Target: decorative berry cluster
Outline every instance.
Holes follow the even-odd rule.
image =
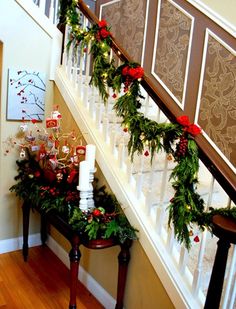
[[[184,157],[186,153],[188,146],[188,141],[186,137],[184,136],[186,135],[182,135],[180,138],[179,142],[176,149],[176,153],[177,157]]]

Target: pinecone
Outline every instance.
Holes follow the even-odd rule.
[[[182,157],[185,156],[187,149],[188,145],[188,141],[184,135],[183,134],[180,138],[179,142],[176,149],[176,154],[178,157]]]

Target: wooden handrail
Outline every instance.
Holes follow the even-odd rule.
[[[230,167],[226,165],[217,152],[213,149],[209,149],[210,147],[209,143],[203,135],[198,135],[195,139],[197,144],[199,148],[199,156],[202,161],[214,177],[219,183],[234,203],[236,203],[236,187],[235,176],[233,172]],[[176,105],[164,101],[157,86],[153,82],[150,77],[145,73],[143,79],[141,83],[143,87],[146,91],[159,107],[162,111],[172,122],[176,122],[176,118],[181,115]],[[112,35],[112,48],[115,53],[122,61],[127,62],[132,61],[131,57],[128,54],[121,46]],[[82,0],[78,0],[77,6],[80,10],[90,22],[94,24],[100,22],[96,15],[92,12]]]

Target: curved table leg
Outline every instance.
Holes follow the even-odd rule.
[[[130,252],[129,250],[132,245],[132,241],[130,239],[128,242],[127,240],[124,244],[120,244],[121,250],[118,256],[119,266],[118,276],[117,295],[117,301],[115,309],[122,309],[123,307],[123,302],[125,287],[127,274],[129,261],[130,261]]]
[[[23,218],[23,253],[24,261],[27,261],[28,253],[28,240],[29,226],[30,210],[30,206],[25,201],[22,206]]]
[[[80,242],[78,236],[74,236],[71,242],[72,248],[70,251],[69,255],[70,261],[70,296],[69,309],[76,309],[76,292],[78,276],[78,272],[79,264],[81,256],[81,253],[79,249]]]

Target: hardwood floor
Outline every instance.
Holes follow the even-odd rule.
[[[67,309],[69,302],[69,271],[63,263],[52,253],[48,247],[43,247],[38,247],[30,248],[28,262],[24,262],[21,251],[17,251],[3,254],[0,254],[0,309]],[[78,284],[77,299],[77,309],[99,309],[104,308],[88,291],[81,283]]]

